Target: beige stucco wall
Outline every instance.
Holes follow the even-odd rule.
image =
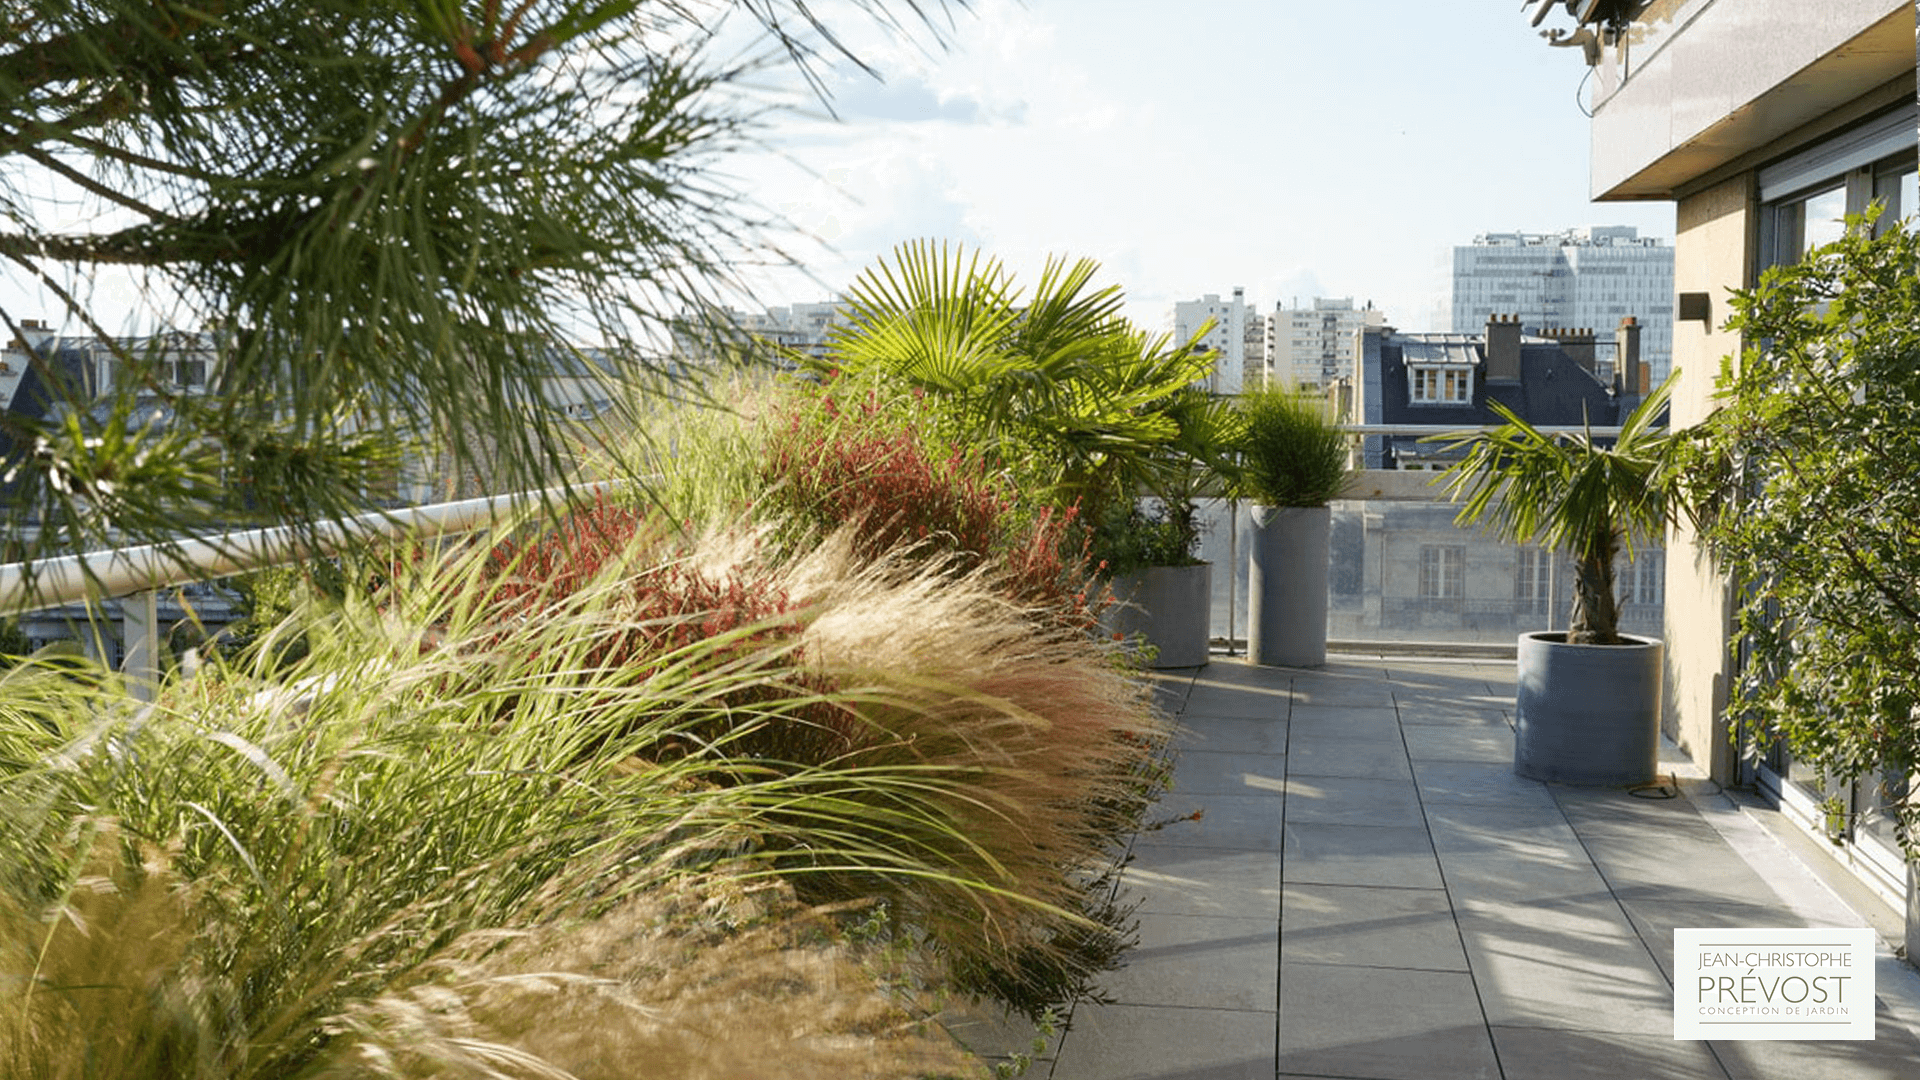
[[[1695,542],[1691,528],[1676,527],[1669,536],[1666,587],[1666,629],[1667,653],[1665,731],[1705,770],[1722,783],[1734,782],[1736,756],[1725,718],[1731,607],[1727,584]],[[1724,330],[1730,290],[1746,286],[1751,276],[1756,246],[1754,179],[1748,172],[1678,201],[1676,217],[1675,292],[1707,292],[1711,298],[1711,325],[1693,321],[1675,323],[1673,363],[1679,373],[1672,398],[1672,420],[1677,428],[1699,421],[1711,411],[1714,382],[1723,357],[1738,353],[1739,337]]]

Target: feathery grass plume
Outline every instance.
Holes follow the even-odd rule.
[[[701,641],[653,668],[583,662],[615,614],[591,608],[534,618],[423,649],[423,623],[361,604],[309,628],[310,652],[279,683],[261,686],[236,667],[172,686],[148,712],[69,680],[45,679],[41,714],[7,711],[2,742],[18,752],[0,777],[0,894],[9,913],[1,983],[0,1056],[14,1076],[114,1075],[95,1066],[111,1060],[160,1063],[119,1076],[287,1077],[315,1063],[356,1008],[425,982],[451,945],[477,932],[528,932],[601,920],[626,897],[753,849],[771,804],[793,811],[810,797],[777,775],[721,754],[665,756],[651,751],[717,725],[713,714],[778,715],[778,699],[735,711],[727,696],[767,681],[748,660],[703,665]],[[142,869],[151,851],[165,851],[168,908],[141,882],[166,880]],[[99,917],[94,880],[112,881],[125,917]],[[108,1008],[115,995],[153,1001],[148,1009]],[[444,596],[416,602],[444,612]]]
[[[800,639],[809,669],[823,673],[870,725],[889,736],[858,747],[844,761],[882,773],[901,768],[926,779],[916,790],[887,792],[887,797],[925,806],[944,826],[925,838],[898,835],[903,853],[921,846],[951,883],[937,875],[875,879],[855,870],[840,884],[851,893],[883,895],[948,958],[964,989],[993,997],[1031,1017],[1096,991],[1095,979],[1130,943],[1129,911],[1112,905],[1112,876],[1147,808],[1165,788],[1161,761],[1169,731],[1142,683],[1126,674],[1105,644],[1052,632],[1039,614],[1012,601],[990,567],[956,578],[935,567],[897,559],[863,560],[846,527],[783,568],[786,591],[809,614]]]
[[[381,1058],[380,1034],[443,996],[453,963],[487,960],[476,934],[559,942],[619,925],[627,904],[682,876],[717,870],[792,881],[804,901],[885,899],[903,946],[926,946],[928,986],[957,971],[962,985],[1027,1011],[1079,995],[1125,934],[1093,888],[1153,792],[1148,750],[1160,729],[1139,691],[1092,642],[1045,633],[982,572],[956,577],[936,567],[857,559],[843,534],[803,557],[782,559],[747,533],[686,548],[647,530],[562,589],[535,590],[539,603],[502,600],[501,564],[482,546],[395,566],[389,588],[304,617],[308,654],[284,668],[241,661],[168,686],[150,708],[113,696],[112,683],[46,671],[7,675],[28,707],[0,711],[0,903],[9,914],[0,959],[0,1056],[20,1076],[98,1075],[101,1060],[161,1061],[144,1075],[277,1079],[330,1063],[453,1075],[542,1075],[548,1046],[484,1016],[469,1057]],[[785,603],[707,634],[684,632],[711,612],[635,600],[635,584],[731,581],[770,586]],[[821,978],[803,1010],[821,1017],[869,1017],[875,986]],[[825,708],[848,720],[843,745],[768,736]],[[586,1009],[592,1028],[540,1027],[539,1038],[591,1046],[605,1016]],[[151,1008],[71,1012],[114,995],[142,994]],[[778,1075],[786,1045],[745,1020],[732,1026],[767,1044]],[[894,1029],[853,1020],[824,1044]],[[607,988],[605,972],[574,972],[559,984]],[[539,984],[511,967],[483,969],[522,990]]]
[[[103,823],[71,866],[76,872],[57,906],[45,912],[26,910],[13,890],[0,892],[0,1073],[39,1080],[177,1075],[191,1077],[216,1075],[225,1050],[218,1037],[223,994],[194,992],[211,988],[187,957],[192,938],[181,917],[192,901],[159,852],[147,848],[144,866],[122,857],[126,839],[109,823]]]
[[[622,1078],[643,1062],[649,1076],[697,1078],[770,1077],[818,1078],[982,1075],[982,1066],[918,1018],[929,1006],[905,986],[919,977],[868,947],[850,944],[837,922],[842,912],[798,907],[787,890],[762,880],[743,888],[723,872],[656,883],[592,920],[555,924],[521,935],[476,934],[455,942],[420,972],[421,980],[354,1006],[334,1021],[341,1033],[317,1076],[407,1079],[418,1076]]]
[[[816,900],[877,896],[970,974],[969,989],[992,994],[1032,1015],[1091,991],[1091,975],[1110,966],[1125,942],[1125,913],[1113,909],[1107,875],[1161,782],[1156,760],[1165,732],[1140,684],[1118,669],[1109,649],[1082,636],[1060,635],[1046,611],[1020,606],[991,566],[956,575],[948,563],[901,551],[876,559],[859,551],[849,526],[798,556],[765,542],[773,526],[715,534],[682,551],[658,533],[632,532],[633,545],[617,555],[594,545],[582,558],[600,568],[590,582],[562,569],[563,588],[538,590],[551,611],[626,612],[613,648],[602,631],[576,634],[570,647],[580,655],[523,684],[548,688],[511,706],[540,711],[571,665],[616,662],[670,683],[684,663],[718,664],[740,680],[721,684],[709,722],[634,748],[648,759],[695,753],[726,764],[707,779],[753,776],[757,789],[739,794],[765,808],[758,848]],[[526,616],[519,606],[504,614],[486,588],[408,588],[408,596],[480,596],[449,634],[459,640],[485,640],[488,621]],[[733,609],[692,612],[658,601],[663,582],[710,598],[724,585]],[[659,630],[663,618],[693,617],[716,634],[692,660],[681,659],[690,642]],[[510,672],[519,661],[502,655],[486,678],[500,693],[512,696]]]

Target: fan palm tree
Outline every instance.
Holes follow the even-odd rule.
[[[1571,644],[1620,644],[1614,566],[1623,550],[1631,557],[1634,538],[1659,536],[1680,505],[1672,459],[1678,438],[1663,425],[1672,382],[1671,377],[1633,409],[1610,446],[1601,444],[1589,429],[1577,434],[1545,434],[1497,402],[1492,406],[1506,424],[1491,430],[1457,434],[1447,450],[1465,450],[1465,456],[1444,475],[1448,493],[1455,501],[1465,500],[1455,524],[1479,524],[1509,543],[1539,543],[1568,555],[1574,563],[1574,598],[1567,639]]]
[[[1089,515],[1118,495],[1159,490],[1200,451],[1199,429],[1215,412],[1199,383],[1210,373],[1213,358],[1196,337],[1183,343],[1137,330],[1122,315],[1123,294],[1117,286],[1093,287],[1097,261],[1050,258],[1030,295],[1022,295],[998,259],[925,240],[904,243],[862,274],[846,294],[848,322],[831,332],[828,366],[853,374],[884,373],[942,398],[973,436],[1006,456],[1023,453],[1063,502],[1079,501]]]

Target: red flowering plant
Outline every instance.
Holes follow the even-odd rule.
[[[808,669],[798,638],[799,610],[769,569],[736,567],[711,574],[676,556],[669,539],[671,531],[646,511],[597,495],[593,502],[528,536],[497,541],[485,560],[484,617],[504,626],[519,620],[551,618],[580,606],[581,598],[612,586],[603,611],[589,623],[592,637],[569,661],[583,671],[627,666],[639,677],[683,678],[724,668],[739,668],[746,677],[726,681],[714,717],[737,717],[739,726],[687,732],[659,748],[662,755],[689,752],[698,744],[725,745],[732,756],[818,764],[841,756],[853,745],[858,719],[829,701],[827,680]],[[772,716],[763,706],[797,697],[804,703]],[[494,640],[516,640],[503,630]]]
[[[774,416],[760,475],[770,506],[794,522],[792,542],[805,542],[851,522],[857,553],[868,559],[906,556],[915,562],[941,560],[959,574],[990,566],[1012,597],[1072,626],[1090,627],[1097,602],[1088,585],[1087,536],[1077,506],[1032,505],[985,452],[940,435],[949,426],[921,393],[892,394],[872,387],[849,389],[846,380],[832,380],[812,393],[802,393]]]

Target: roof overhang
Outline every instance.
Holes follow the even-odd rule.
[[[1635,59],[1628,78],[1594,109],[1592,187],[1595,200],[1670,200],[1744,158],[1792,150],[1791,137],[1865,101],[1914,99],[1916,56],[1914,4],[1909,0],[1749,0],[1708,4],[1691,22],[1659,39],[1649,57]]]

